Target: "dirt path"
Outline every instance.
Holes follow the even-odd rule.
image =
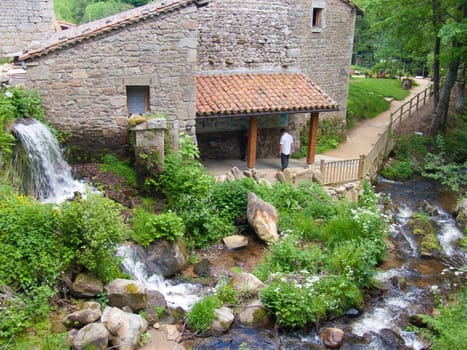
[[[319,156],[331,157],[337,159],[348,159],[357,158],[363,154],[368,154],[372,146],[377,140],[379,136],[385,129],[389,125],[391,113],[395,111],[403,104],[407,102],[412,98],[427,88],[431,81],[427,79],[415,79],[419,85],[414,87],[410,91],[410,95],[405,99],[401,101],[394,100],[391,102],[390,109],[371,119],[365,120],[356,124],[354,128],[347,133],[347,140],[343,143],[340,144],[338,148],[325,152]]]

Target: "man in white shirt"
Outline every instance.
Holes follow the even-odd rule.
[[[286,168],[288,167],[288,163],[290,155],[294,152],[294,146],[293,137],[288,133],[286,129],[282,128],[284,129],[279,130],[281,131],[280,146],[280,152],[282,171]]]

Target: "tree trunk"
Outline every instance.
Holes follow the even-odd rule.
[[[433,95],[434,110],[438,104],[439,100],[440,88],[440,61],[439,54],[440,56],[441,39],[438,35],[441,25],[442,18],[441,13],[441,8],[439,0],[432,0],[432,21],[435,37],[434,47],[433,52],[434,56],[433,67]]]
[[[457,58],[449,64],[449,68],[445,84],[443,87],[442,92],[440,96],[439,101],[435,108],[435,110],[432,121],[430,134],[435,137],[439,129],[444,130],[446,127],[449,105],[450,96],[451,90],[456,80],[459,67],[461,59]]]
[[[465,65],[460,69],[459,76],[456,91],[456,98],[455,109],[458,114],[463,113],[465,109],[464,104],[465,78],[466,69]]]

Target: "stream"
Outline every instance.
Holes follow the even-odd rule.
[[[446,288],[451,287],[446,271],[450,271],[444,261],[454,258],[465,262],[467,255],[455,249],[455,242],[464,235],[456,225],[454,219],[449,213],[453,204],[453,198],[440,191],[434,184],[425,180],[415,179],[408,182],[392,182],[381,178],[375,189],[384,197],[391,197],[394,209],[393,218],[388,241],[388,259],[379,269],[376,278],[380,284],[378,290],[369,292],[364,310],[355,310],[354,315],[348,315],[320,326],[320,329],[280,334],[280,350],[323,349],[318,335],[325,327],[337,327],[345,331],[345,339],[341,349],[351,350],[362,349],[388,350],[405,349],[421,350],[427,347],[414,333],[405,330],[416,314],[431,314],[434,307],[434,291],[446,292]],[[141,263],[137,261],[137,255],[127,250],[124,264],[127,270],[137,279],[142,281],[146,280],[149,285],[163,293],[171,305],[179,305],[187,309],[207,291],[203,287],[189,284],[181,284],[175,285],[156,276],[146,276],[141,269]],[[421,205],[428,205],[432,213],[430,219],[437,229],[437,237],[442,248],[441,257],[421,257],[415,237],[407,224],[412,214],[420,211]],[[210,261],[221,270],[229,268],[225,264],[236,262],[245,265],[252,264],[247,258],[251,255],[258,259],[258,245],[253,245],[237,252],[224,250],[220,255]],[[237,327],[231,331],[236,333],[234,338],[252,330],[243,330]],[[255,336],[266,338],[274,336],[272,330],[260,330],[271,333]]]
[[[379,282],[379,287],[368,292],[364,310],[351,310],[343,317],[319,325],[320,329],[308,329],[304,331],[279,334],[273,329],[256,329],[237,327],[229,331],[230,340],[239,343],[250,336],[262,340],[260,347],[249,345],[251,349],[277,349],[275,340],[279,337],[280,350],[323,349],[318,335],[326,327],[337,327],[345,332],[344,344],[339,349],[346,350],[369,349],[388,350],[407,349],[420,350],[428,348],[414,333],[405,331],[407,327],[418,314],[431,314],[434,307],[434,297],[436,293],[448,293],[465,283],[465,272],[456,270],[467,261],[467,253],[456,249],[456,243],[463,235],[450,214],[455,201],[453,197],[443,192],[433,182],[417,178],[404,182],[395,182],[380,178],[375,190],[384,198],[390,196],[393,218],[388,239],[388,258],[380,268],[376,278]],[[76,191],[85,192],[87,186],[73,179],[69,166],[64,160],[56,140],[46,127],[33,119],[23,119],[15,124],[13,131],[20,141],[29,164],[29,169],[24,175],[31,181],[29,187],[25,188],[26,192],[45,202],[59,202],[74,195]],[[123,257],[123,267],[134,279],[147,284],[149,288],[157,290],[163,294],[171,308],[181,307],[186,311],[198,300],[211,291],[208,287],[189,283],[178,283],[147,272],[146,265],[134,245],[126,245],[119,248],[118,254]],[[213,251],[217,254],[207,257],[219,277],[224,275],[235,265],[249,272],[261,258],[264,244],[251,239],[247,247],[240,250],[229,251],[221,244]],[[437,256],[421,256],[417,241],[408,223],[413,213],[419,212],[421,208],[430,214],[429,219],[434,225],[441,250]],[[219,349],[215,346],[202,349]],[[238,345],[227,349],[239,349]]]

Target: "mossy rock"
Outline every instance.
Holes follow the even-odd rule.
[[[420,255],[424,257],[439,257],[441,253],[441,247],[438,240],[437,240],[435,227],[431,223],[426,215],[422,214],[414,213],[408,223],[412,229],[412,233],[417,237],[419,248]]]
[[[138,116],[136,117],[130,118],[128,121],[128,125],[131,127],[135,127],[137,125],[144,123],[148,121],[148,118],[143,116]]]

